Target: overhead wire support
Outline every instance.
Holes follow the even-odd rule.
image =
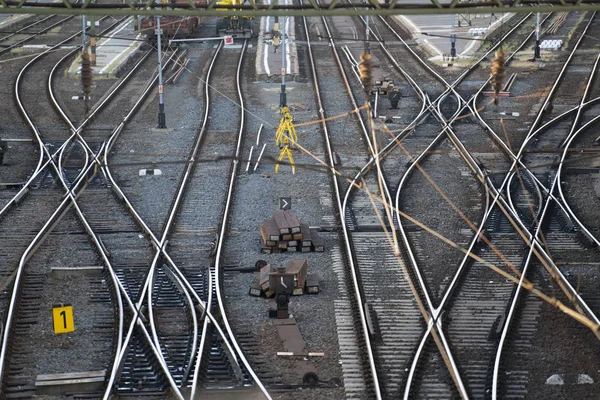
[[[158,124],[158,128],[162,129],[166,128],[166,118],[164,108],[164,103],[163,94],[164,90],[162,70],[162,45],[161,40],[162,34],[160,22],[160,16],[157,16],[156,20],[157,28],[157,36],[158,58],[158,73],[159,83],[158,87],[159,99]]]
[[[287,18],[283,17],[281,27],[281,85],[280,102],[280,106],[283,114],[283,108],[287,108],[286,93],[285,79],[286,71],[286,40],[285,42],[286,34],[286,19]]]
[[[457,1],[443,4],[436,0],[431,0],[420,3],[391,0],[389,4],[380,4],[372,0],[354,0],[348,3],[343,3],[339,0],[332,0],[328,3],[309,2],[300,4],[282,4],[275,2],[268,4],[253,3],[233,6],[221,5],[215,7],[217,0],[210,0],[203,4],[195,1],[164,4],[152,4],[153,0],[137,3],[127,0],[123,3],[119,2],[109,3],[78,2],[65,0],[60,3],[42,3],[35,0],[0,0],[0,14],[35,14],[90,15],[191,16],[235,16],[239,17],[286,16],[355,16],[378,15],[382,16],[403,15],[459,14],[472,13],[478,14],[507,13],[600,11],[600,4],[590,0],[548,0],[541,4],[536,0],[497,0],[493,2],[486,0],[476,0],[464,3]]]
[[[538,11],[536,18],[536,42],[534,54],[534,59],[538,59],[541,57],[540,50],[540,31],[541,27],[540,26],[540,14]]]

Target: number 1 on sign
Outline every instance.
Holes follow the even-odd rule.
[[[67,322],[66,315],[66,311],[62,310],[60,314],[63,318],[64,329],[66,330],[67,328]]]
[[[53,307],[53,314],[54,330],[55,334],[66,333],[74,331],[74,327],[73,310],[71,305],[61,306],[63,305]]]

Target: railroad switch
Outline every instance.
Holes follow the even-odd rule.
[[[295,145],[298,139],[293,122],[293,118],[290,113],[288,107],[283,107],[281,111],[283,115],[278,129],[276,133],[276,143],[280,148],[280,153],[277,164],[276,163],[275,173],[278,173],[280,162],[285,156],[289,159],[292,169],[293,174],[295,174],[295,164],[290,147]]]

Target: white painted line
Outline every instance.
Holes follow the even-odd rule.
[[[421,35],[422,33],[421,29],[409,18],[405,16],[400,16],[400,19],[408,26],[414,39],[418,41],[422,41],[425,45],[429,46],[433,51],[439,55],[443,55],[443,54],[436,46],[432,44],[426,39],[419,39],[414,36],[418,35]]]
[[[110,35],[108,39],[100,43],[97,47],[97,53],[100,52],[100,49],[109,42],[114,39],[116,35],[127,28],[128,28],[130,22],[131,22],[132,18],[129,18],[117,31]],[[139,44],[135,42],[137,41],[132,41],[123,51],[103,68],[100,70],[100,74],[104,73],[111,67],[115,60],[119,59],[121,55],[129,51],[131,47]],[[136,39],[140,39],[141,33],[136,36]]]
[[[247,164],[245,171],[246,172],[248,172],[251,162],[252,155],[254,146],[252,146],[250,150]]]
[[[421,31],[418,26],[413,23],[411,19],[405,16],[400,16],[400,17],[415,33],[420,34],[421,34]]]
[[[271,74],[270,69],[268,64],[269,46],[269,45],[265,43],[264,48],[264,61],[263,59],[264,67],[265,71],[267,75],[269,75]]]
[[[291,40],[289,34],[289,30],[290,24],[293,24],[295,18],[291,17],[283,18],[285,21],[285,23],[280,23],[279,29],[282,34],[286,36],[285,44],[286,58],[286,74],[291,74],[291,67],[290,48]],[[264,46],[265,50],[263,58],[263,63],[266,74],[270,76],[271,72],[268,63],[269,52],[268,49],[269,45],[265,43]],[[267,17],[267,27],[266,31],[270,30],[270,17]],[[265,0],[265,4],[270,4],[270,0]],[[285,0],[285,4],[289,4],[289,0]]]
[[[259,146],[260,136],[264,126],[265,125],[261,123],[260,127],[257,134],[257,138],[256,145]]]
[[[463,56],[465,55],[473,49],[478,43],[478,41],[472,40],[470,44],[459,54],[459,56]]]
[[[499,19],[498,19],[493,23],[488,26],[488,33],[492,33],[491,32],[495,26],[496,25],[502,22],[503,20],[512,16],[512,13],[507,13],[509,14],[505,14]],[[477,45],[477,41],[472,41],[470,45],[463,51],[459,54],[459,56],[463,56],[467,54],[470,50]]]
[[[271,74],[270,69],[268,64],[269,46],[268,44],[264,43],[263,65],[266,73],[268,76]],[[266,23],[264,31],[269,31],[271,30],[270,25],[270,21],[271,17],[267,16],[266,19]],[[270,4],[270,0],[264,0],[265,4]],[[262,31],[261,34],[263,34]]]
[[[266,142],[263,146],[256,163],[254,167],[253,171],[256,171],[257,168],[264,152],[266,146]]]
[[[423,42],[439,55],[442,56],[443,54],[436,46],[430,43],[427,39],[423,39]]]

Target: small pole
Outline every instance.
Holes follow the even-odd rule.
[[[97,44],[95,34],[96,36],[95,23],[95,18],[92,14],[92,16],[90,16],[90,35],[91,57],[90,59],[92,67],[96,65],[96,46]]]
[[[286,21],[287,23],[286,16],[282,17],[281,36],[281,52],[282,58],[281,65],[281,86],[280,103],[280,107],[283,108],[287,106],[285,87],[285,83],[286,65],[285,61],[286,55],[285,39],[286,35]]]
[[[450,54],[452,62],[456,56],[456,49],[455,45],[456,41],[455,28],[455,20],[456,16],[454,13],[452,16],[452,24],[451,43],[451,52]]]
[[[158,56],[158,66],[159,86],[158,90],[159,94],[159,101],[158,124],[158,128],[166,128],[166,119],[164,109],[163,92],[164,90],[162,72],[162,50],[161,37],[162,33],[160,23],[160,16],[157,16],[157,34]]]
[[[538,59],[541,57],[540,50],[540,14],[538,11],[537,15],[536,30],[536,42],[534,55],[534,59]]]
[[[91,52],[91,56],[90,61],[92,66],[95,66],[96,64],[96,41],[95,37],[92,37],[90,40]]]
[[[86,48],[86,31],[87,27],[86,20],[86,16],[84,15],[82,15],[82,52],[84,52]]]
[[[369,37],[370,39],[369,15],[366,15],[366,24],[365,39],[366,37],[365,44],[365,52],[370,54],[370,46]]]

